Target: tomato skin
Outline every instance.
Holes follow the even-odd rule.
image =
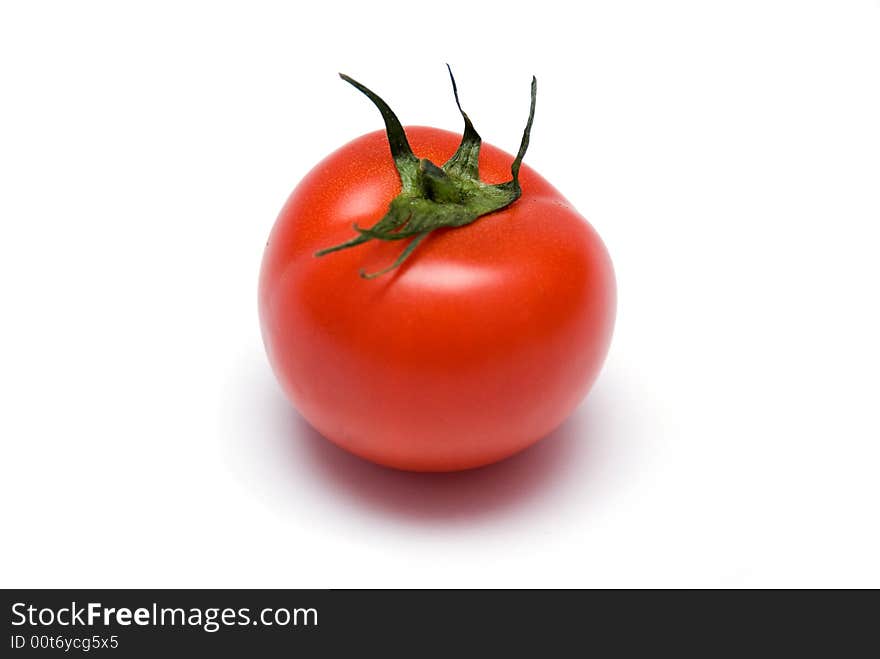
[[[371,242],[316,259],[314,252],[353,237],[352,223],[368,228],[381,218],[401,187],[383,130],[353,140],[323,160],[297,186],[279,215],[265,250],[259,285],[259,306],[263,338],[271,364],[285,392],[302,416],[325,437],[355,454],[382,465],[414,471],[451,471],[487,465],[524,449],[556,428],[582,400],[597,376],[607,352],[614,323],[616,297],[612,264],[600,237],[556,189],[525,164],[520,173],[523,196],[508,207],[461,228],[434,231],[399,269],[370,281],[359,278],[359,270],[376,271],[392,263],[407,241]],[[432,127],[406,127],[414,153],[441,165],[455,152],[461,136]],[[481,179],[492,184],[509,180],[512,156],[484,143],[480,156]]]

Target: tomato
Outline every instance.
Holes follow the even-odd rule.
[[[577,407],[598,375],[609,346],[615,315],[615,282],[610,258],[598,234],[555,188],[525,164],[519,170],[520,197],[507,206],[460,227],[432,230],[399,268],[369,280],[358,273],[380,271],[400,256],[404,243],[398,240],[374,240],[318,258],[315,252],[352,238],[353,226],[370,227],[382,219],[401,187],[401,177],[389,153],[389,135],[379,130],[353,140],[322,160],[297,186],[282,209],[266,246],[259,282],[259,309],[264,343],[277,378],[296,409],[323,436],[352,453],[382,465],[416,471],[452,471],[485,465],[519,452],[554,430]],[[436,128],[413,126],[404,129],[413,153],[433,163],[444,163],[455,153],[462,136]],[[511,177],[511,154],[484,144],[478,155],[479,174],[486,183],[501,183]]]

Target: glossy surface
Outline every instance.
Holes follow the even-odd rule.
[[[375,271],[392,262],[406,243],[373,242],[315,259],[314,252],[352,237],[352,222],[367,227],[379,220],[400,187],[383,130],[352,140],[320,163],[302,180],[280,213],[265,252],[260,279],[259,302],[263,338],[275,373],[294,406],[326,438],[362,457],[395,468],[442,472],[491,464],[525,448],[557,427],[581,401],[599,372],[610,342],[615,310],[615,288],[611,262],[598,235],[549,183],[524,164],[521,173],[522,197],[511,206],[463,228],[435,231],[399,270],[370,281],[359,278],[359,270]],[[432,128],[412,127],[405,129],[415,154],[441,164],[456,150],[461,135]],[[481,179],[495,184],[509,179],[512,156],[485,144],[480,157]]]

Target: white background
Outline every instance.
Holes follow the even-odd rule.
[[[880,398],[880,3],[870,1],[644,2],[506,2],[385,3],[5,2],[0,10],[0,388],[1,586],[302,587],[427,586],[879,586]],[[459,475],[427,476],[387,471],[352,458],[314,435],[287,405],[264,358],[256,312],[256,285],[262,247],[286,195],[316,161],[351,138],[382,126],[377,111],[335,75],[344,70],[383,94],[405,122],[461,129],[443,62],[453,64],[465,106],[486,141],[515,151],[527,110],[529,77],[539,76],[537,116],[527,161],[563,191],[603,235],[617,267],[620,317],[609,360],[596,388],[566,426],[535,448],[498,466]]]

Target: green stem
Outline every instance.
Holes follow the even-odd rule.
[[[418,159],[412,150],[400,121],[384,100],[360,83],[343,74],[339,76],[369,98],[382,114],[393,160],[402,184],[401,193],[391,201],[387,212],[374,226],[367,229],[354,226],[357,236],[343,243],[317,251],[316,257],[359,245],[374,239],[388,241],[414,238],[396,260],[386,268],[371,274],[361,271],[361,276],[370,279],[394,270],[407,260],[423,240],[434,230],[445,227],[462,227],[485,215],[507,207],[521,196],[519,177],[521,164],[527,150],[534,117],[536,100],[536,79],[532,77],[530,111],[518,152],[511,166],[511,181],[492,185],[480,181],[478,164],[481,139],[460,103],[457,86],[451,68],[447,64],[457,106],[465,123],[462,141],[455,153],[441,168],[427,159]]]

